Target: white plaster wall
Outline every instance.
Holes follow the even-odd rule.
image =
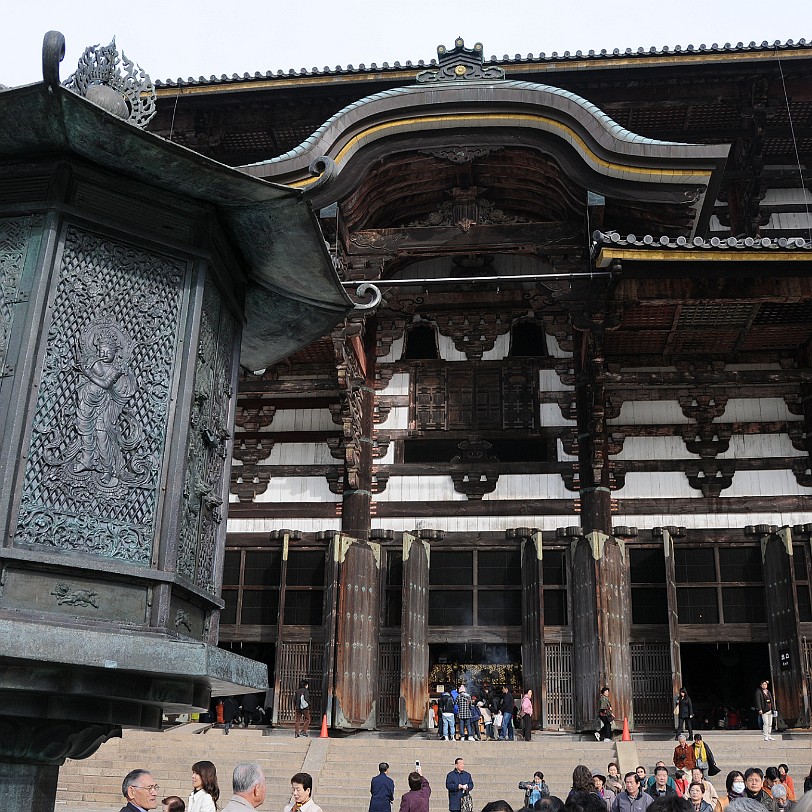
[[[465,495],[455,492],[451,477],[443,475],[428,475],[424,476],[391,476],[385,490],[375,496],[375,501],[381,502],[400,501],[430,502],[439,501],[466,501]]]
[[[793,473],[787,470],[777,470],[775,471],[739,471],[734,474],[732,485],[721,493],[725,497],[754,496],[810,495],[812,488],[803,488],[799,485]]]
[[[777,362],[765,362],[763,363],[750,363],[728,364],[725,365],[725,371],[767,370],[780,370],[782,366]]]
[[[627,401],[622,404],[620,415],[606,422],[610,425],[619,425],[626,424],[637,425],[686,424],[694,422],[684,415],[677,400],[669,401]]]
[[[328,446],[323,442],[296,442],[292,443],[276,443],[272,449],[269,456],[263,462],[270,465],[313,465],[334,464],[338,461],[331,456]]]
[[[557,446],[557,460],[560,462],[578,461],[578,456],[565,453],[562,441],[558,438],[556,442]]]
[[[467,360],[466,354],[457,350],[451,337],[442,335],[438,330],[437,334],[438,342],[438,351],[441,359],[450,362],[464,361]]]
[[[650,539],[650,528],[673,525],[685,527],[689,529],[723,529],[727,528],[740,529],[748,525],[764,524],[782,526],[801,524],[812,521],[812,514],[799,512],[762,512],[756,513],[740,512],[724,513],[719,513],[622,515],[614,515],[612,519],[614,527],[623,525],[637,527],[640,531],[640,539]]]
[[[620,454],[611,458],[615,460],[662,460],[683,459],[693,457],[689,454],[681,437],[673,436],[657,436],[655,437],[626,437]]]
[[[303,431],[336,431],[337,425],[332,421],[331,412],[327,409],[278,409],[274,416],[270,429],[274,432]]]
[[[546,336],[548,352],[551,357],[558,358],[572,358],[574,355],[570,352],[562,350],[555,336],[549,334]]]
[[[539,372],[539,389],[540,393],[549,392],[573,391],[573,387],[563,383],[558,373],[553,369],[541,369]]]
[[[405,341],[405,336],[401,336],[400,338],[393,340],[389,353],[385,356],[378,358],[376,363],[391,363],[400,360],[402,355]]]
[[[289,529],[304,532],[339,531],[341,524],[340,518],[310,519],[286,519],[282,520],[269,518],[237,519],[228,519],[227,528],[228,533],[266,533],[274,530]]]
[[[761,204],[762,206],[779,205],[803,205],[812,203],[812,192],[805,188],[768,188]]]
[[[764,229],[783,230],[792,232],[786,236],[795,236],[799,232],[805,231],[812,227],[812,217],[804,212],[776,212],[771,215]]]
[[[746,458],[754,458],[761,459],[771,457],[785,457],[806,456],[806,452],[796,450],[787,434],[767,434],[763,435],[735,435],[731,437],[729,450],[717,457],[721,459]]]
[[[675,472],[632,472],[626,475],[624,487],[613,492],[613,498],[626,499],[661,498],[702,498],[702,492],[691,487],[684,472],[679,471]]]
[[[385,421],[377,425],[376,429],[380,430],[389,429],[407,429],[409,426],[409,407],[405,406],[403,407],[393,407],[390,411]]]
[[[565,419],[562,415],[561,410],[557,403],[540,403],[540,425],[544,427],[569,426],[577,424],[575,420]]]
[[[409,373],[394,373],[386,388],[379,392],[383,395],[408,395],[410,386],[409,377]]]
[[[304,477],[286,477],[272,478],[265,492],[257,495],[254,501],[256,503],[341,502],[342,496],[330,492],[326,477],[306,476]]]
[[[791,414],[783,398],[758,398],[746,399],[732,398],[727,402],[724,414],[720,417],[715,419],[714,422],[758,422],[781,421],[801,421],[804,417]]]
[[[484,352],[482,356],[482,360],[501,360],[507,357],[510,349],[510,332],[497,336],[494,345],[492,349]]]
[[[483,499],[488,501],[526,499],[572,499],[577,498],[577,493],[567,490],[560,475],[556,474],[544,474],[522,475],[511,474],[507,475],[500,475],[496,489],[491,493],[484,495]]]
[[[383,457],[377,458],[373,461],[375,465],[389,465],[394,464],[395,460],[395,444],[392,442],[390,442],[386,453]]]
[[[379,519],[373,518],[371,526],[375,529],[387,529],[395,531],[412,531],[417,527],[443,530],[447,532],[504,532],[507,528],[528,527],[544,530],[554,530],[560,527],[580,525],[580,516],[548,516],[516,515],[514,516],[486,516],[470,517],[460,516],[434,517],[418,519],[406,517],[405,518]]]

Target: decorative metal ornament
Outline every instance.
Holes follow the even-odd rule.
[[[156,92],[150,77],[141,67],[129,60],[123,52],[120,57],[114,39],[108,46],[95,45],[86,48],[78,63],[76,71],[63,83],[64,87],[84,97],[113,114],[143,129],[156,113]]]
[[[416,82],[421,83],[468,80],[500,80],[505,78],[505,73],[503,69],[497,66],[484,66],[483,47],[481,43],[476,43],[473,49],[465,48],[463,39],[460,37],[455,40],[455,48],[448,50],[441,44],[437,49],[439,68],[422,71],[416,76]]]

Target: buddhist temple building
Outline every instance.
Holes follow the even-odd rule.
[[[437,687],[464,679],[475,694],[485,682],[535,689],[537,724],[546,729],[589,729],[595,720],[599,687],[610,686],[616,715],[638,729],[672,724],[673,698],[682,684],[712,723],[729,707],[748,712],[757,683],[769,678],[787,724],[809,724],[812,586],[812,45],[803,41],[493,57],[459,39],[430,61],[161,81],[151,132],[262,180],[292,188],[308,203],[348,294],[372,305],[271,367],[242,371],[238,387],[219,645],[268,664],[274,722],[291,721],[293,687],[309,677],[316,719],[344,729],[424,726]]]

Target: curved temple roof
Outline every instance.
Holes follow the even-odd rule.
[[[73,154],[153,186],[214,205],[226,230],[239,250],[247,280],[241,364],[250,369],[263,369],[328,331],[354,307],[341,286],[311,210],[299,191],[252,177],[137,128],[59,85],[51,88],[43,83],[0,91],[0,159],[25,158],[40,154]]]
[[[394,153],[439,144],[458,146],[468,139],[495,144],[526,144],[554,156],[582,186],[600,194],[629,196],[622,188],[634,184],[634,194],[642,200],[690,203],[694,211],[693,230],[707,218],[718,178],[730,148],[726,145],[698,145],[658,141],[629,132],[591,103],[573,93],[547,85],[506,80],[443,83],[402,87],[377,93],[352,104],[335,114],[299,146],[280,157],[242,167],[246,173],[306,190],[316,205],[325,205],[346,196],[372,163]]]

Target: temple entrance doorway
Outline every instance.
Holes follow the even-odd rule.
[[[761,680],[770,677],[768,643],[757,643],[681,644],[682,679],[694,706],[694,726],[697,730],[719,728],[719,722],[724,719],[726,724],[747,728],[756,727],[751,709],[754,693]]]
[[[445,643],[429,645],[429,679],[430,691],[435,695],[438,685],[443,685],[448,688],[464,683],[470,693],[478,695],[486,682],[496,689],[508,683],[514,690],[514,694],[522,688],[521,646],[498,643],[461,643],[455,644]]]

